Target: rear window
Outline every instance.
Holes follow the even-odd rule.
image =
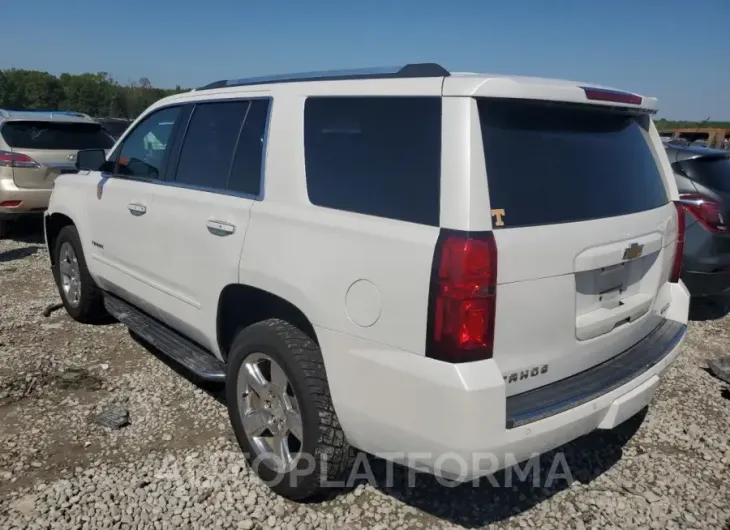
[[[118,138],[126,131],[130,124],[129,122],[103,122],[103,128],[111,135]]]
[[[69,123],[49,122],[17,121],[5,123],[2,128],[2,135],[5,141],[11,148],[26,149],[75,150],[98,148],[107,149],[112,147],[114,142],[99,123]]]
[[[693,180],[721,192],[730,192],[730,157],[713,157],[711,158],[701,158],[680,162],[680,165],[685,174]]]
[[[642,121],[648,125],[648,118],[586,106],[520,100],[482,99],[478,103],[488,178],[491,208],[500,211],[503,228],[563,223],[625,215],[657,208],[668,202],[667,192],[657,164],[642,130]]]

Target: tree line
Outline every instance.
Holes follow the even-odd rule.
[[[680,121],[661,119],[657,119],[655,122],[657,128],[661,129],[694,128],[730,128],[730,121],[712,121],[708,119],[697,121]]]
[[[109,117],[134,118],[155,101],[172,94],[187,91],[178,86],[173,89],[154,88],[146,77],[124,84],[118,82],[106,72],[75,74],[63,73],[58,76],[42,71],[15,69],[0,70],[0,108],[11,110],[64,110],[81,112],[96,117]]]

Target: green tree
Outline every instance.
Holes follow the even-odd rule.
[[[47,109],[57,108],[64,98],[63,88],[58,78],[46,72],[15,69],[4,70],[0,76],[0,103],[3,108],[24,108]]]
[[[668,120],[663,118],[655,120],[655,123],[658,129],[694,128],[730,128],[730,121],[711,121],[709,117],[704,120],[692,121],[686,121]]]
[[[120,84],[106,72],[75,74],[63,73],[59,77],[46,72],[17,69],[0,70],[0,108],[17,110],[30,109],[44,110],[49,109],[72,110],[99,117],[119,117],[134,118],[154,102],[171,94],[185,91],[178,85],[174,90],[154,88],[148,78],[143,78],[126,86]]]

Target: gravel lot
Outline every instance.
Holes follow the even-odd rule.
[[[61,309],[44,318],[43,309],[59,301],[49,270],[42,239],[29,225],[0,243],[0,448],[0,529],[68,528],[218,528],[365,529],[493,527],[500,528],[730,528],[730,392],[706,371],[706,359],[727,353],[730,320],[720,308],[697,308],[683,352],[667,375],[649,412],[611,432],[591,435],[559,449],[572,477],[547,484],[544,479],[556,454],[541,458],[540,487],[533,486],[534,474],[522,482],[504,472],[477,486],[445,487],[429,476],[417,476],[416,487],[408,487],[403,469],[396,472],[396,485],[388,487],[383,462],[371,458],[378,483],[344,491],[328,501],[299,505],[274,497],[248,470],[230,430],[220,388],[200,386],[136,340],[120,325],[84,326],[71,321]],[[89,420],[112,403],[129,411],[129,424],[117,431],[101,427]]]

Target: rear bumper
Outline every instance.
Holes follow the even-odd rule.
[[[20,205],[12,207],[4,207],[0,206],[0,219],[4,220],[17,218],[24,215],[41,213],[47,209],[52,191],[51,189],[30,189],[18,188],[11,178],[0,178],[0,203],[7,201],[21,201]]]
[[[540,399],[552,396],[547,409],[537,411],[536,400],[514,395],[508,399],[501,371],[494,360],[452,365],[386,347],[321,328],[316,329],[324,357],[332,397],[339,420],[350,443],[363,450],[411,467],[464,481],[489,474],[560,446],[596,429],[611,429],[636,414],[651,401],[662,374],[678,355],[685,335],[690,296],[682,283],[671,285],[671,305],[665,314],[667,321],[655,333],[624,354],[623,362],[591,369],[607,384],[581,392],[581,374],[547,386]],[[523,415],[517,422],[516,410],[521,402]],[[620,368],[627,364],[631,366],[630,370]]]
[[[534,422],[570,409],[609,393],[639,377],[672,353],[684,338],[687,328],[686,324],[665,319],[654,331],[635,345],[605,362],[565,379],[507,398],[507,429]]]
[[[722,295],[730,293],[730,271],[714,272],[699,272],[687,271],[682,273],[682,278],[692,297],[713,296]]]

